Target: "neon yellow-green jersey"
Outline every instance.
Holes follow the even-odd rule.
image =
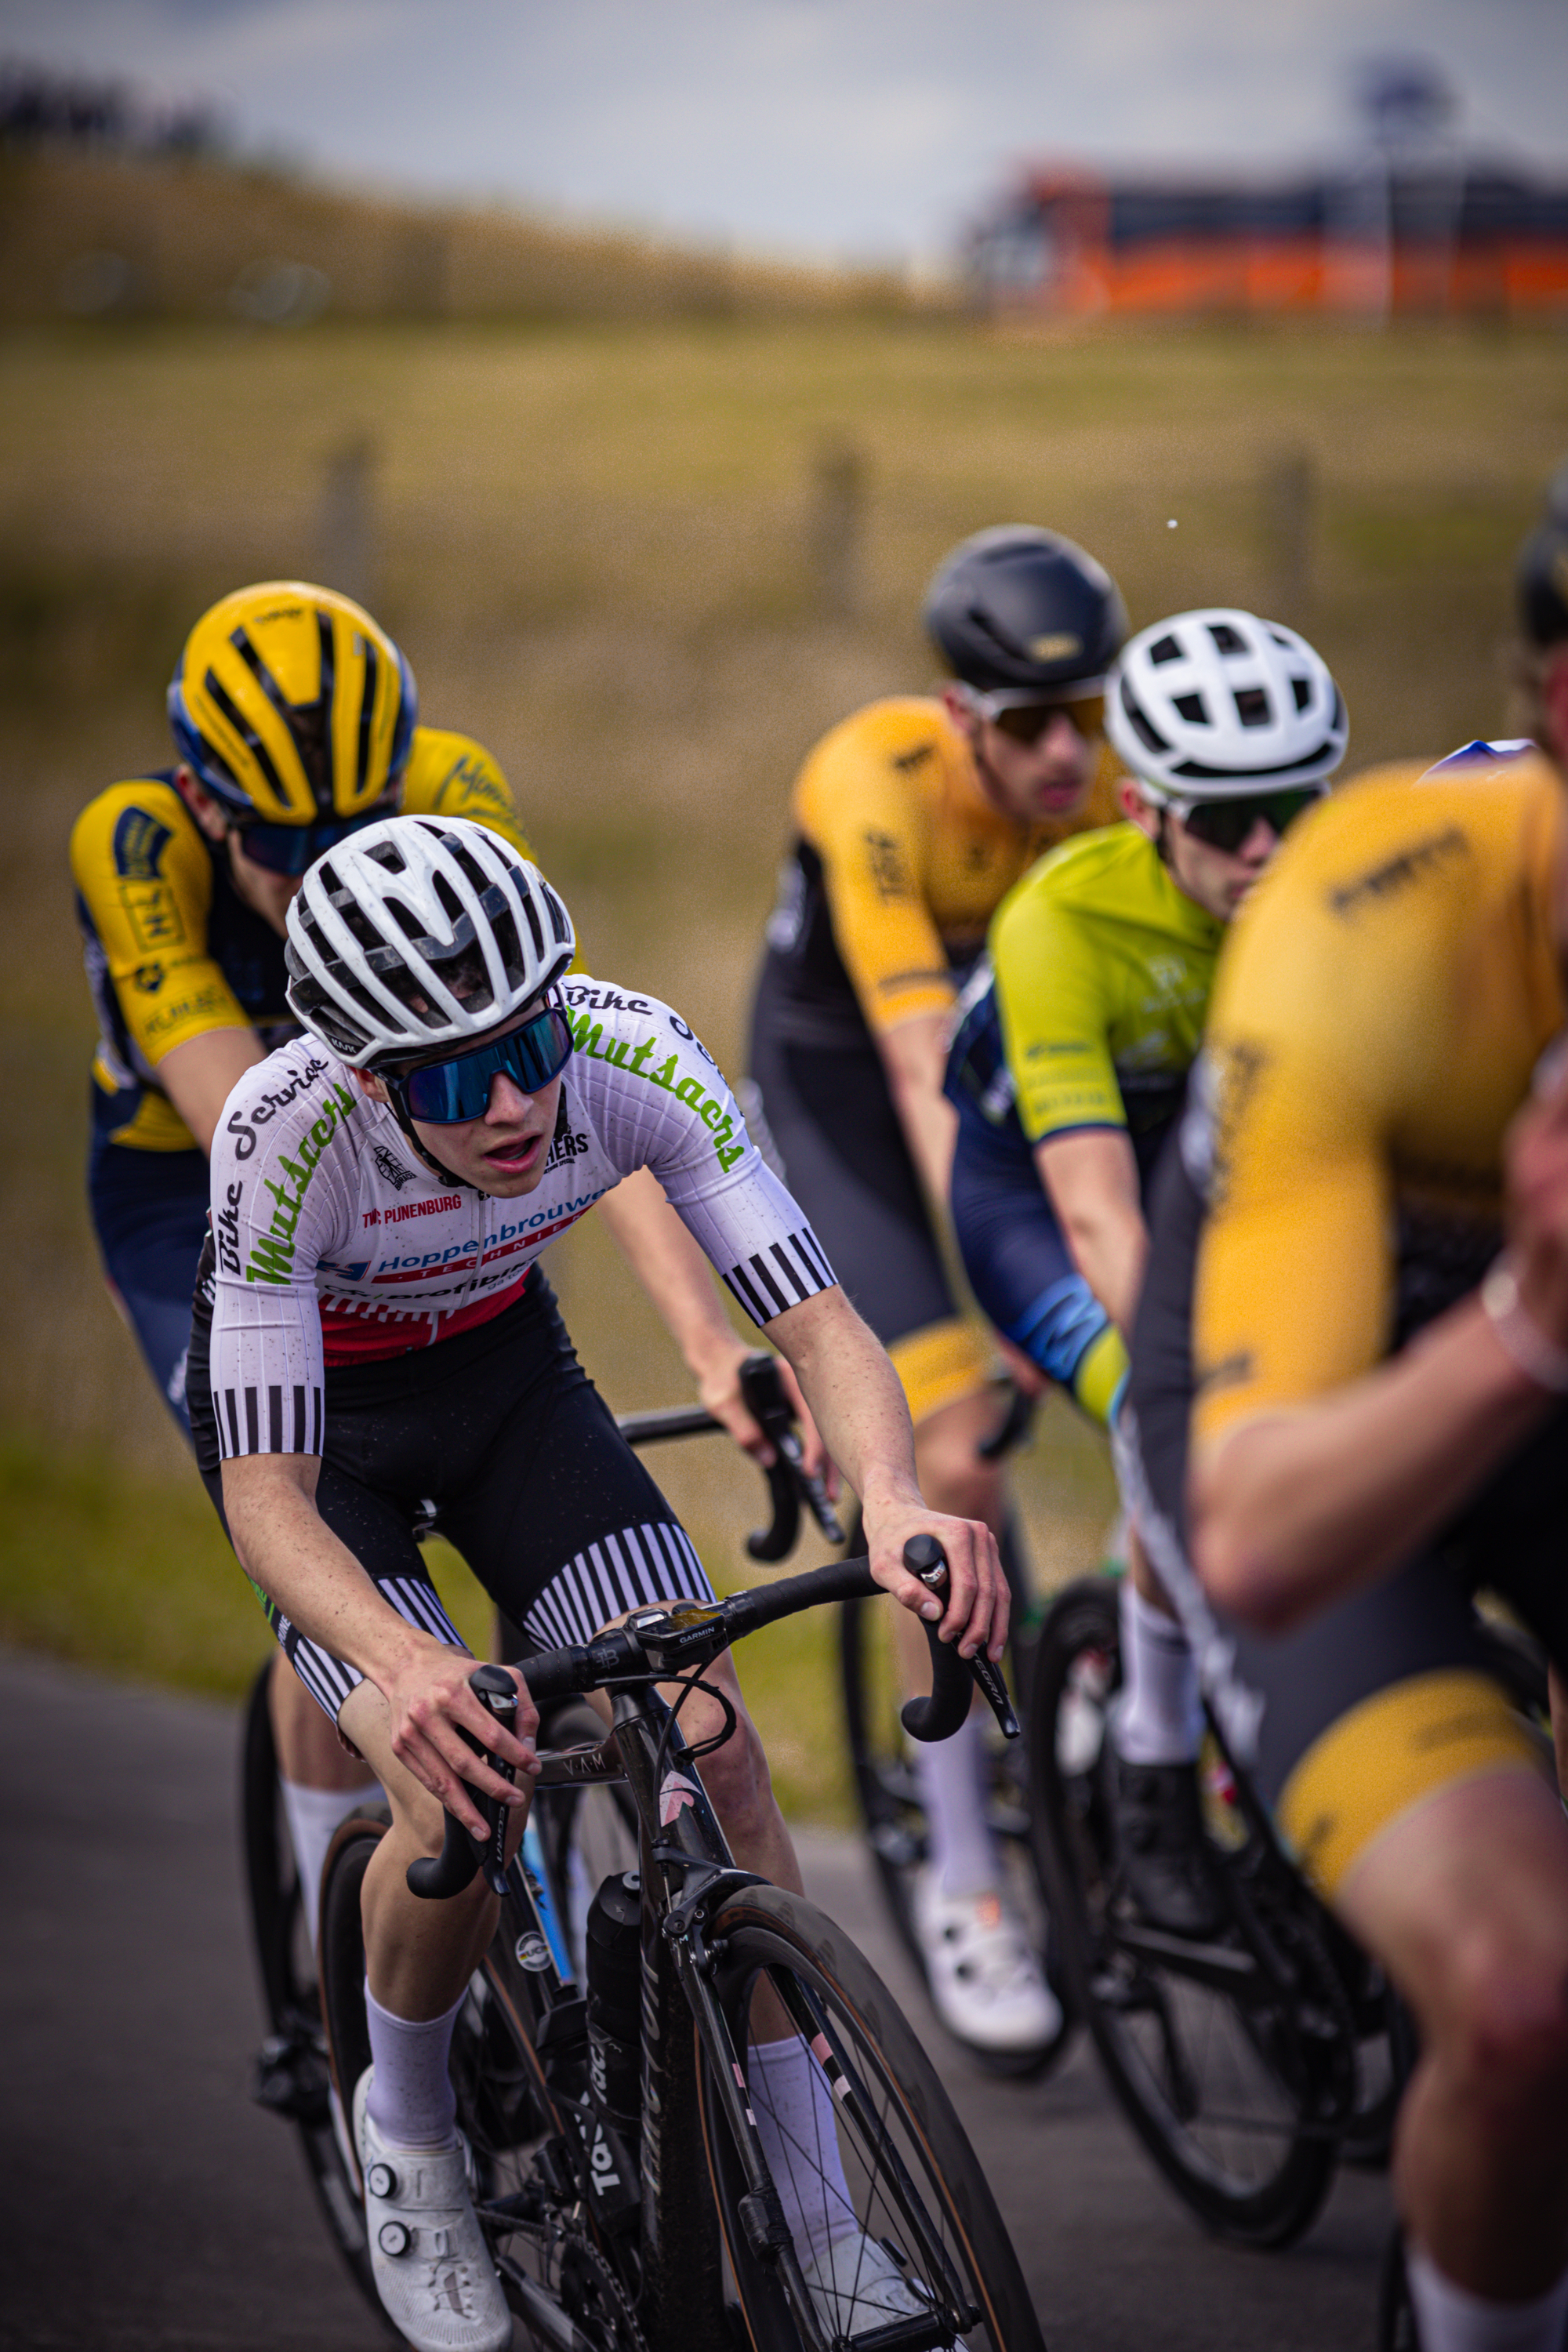
[[[1024,1134],[1029,1143],[1084,1127],[1127,1127],[1139,1133],[1170,1117],[1197,1050],[1225,926],[1175,887],[1150,837],[1129,823],[1082,835],[1041,857],[998,908],[989,936],[1001,1047]]]

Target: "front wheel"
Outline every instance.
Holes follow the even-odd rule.
[[[933,2069],[886,1988],[841,1931],[804,1900],[772,1886],[752,1885],[728,1899],[713,1920],[714,1988],[736,2051],[745,2054],[747,2105],[759,2118],[771,2119],[788,2154],[795,2215],[795,2248],[826,2339],[842,2342],[915,2317],[930,2325],[926,2343],[983,2352],[1045,2352],[1030,2294],[982,2169]],[[722,2102],[699,2044],[702,2130],[728,2263],[752,2352],[799,2352],[802,2337],[779,2264],[757,2245],[757,2217]],[[810,2075],[779,2068],[776,2042],[763,2063],[748,2042],[752,1998],[764,1981],[773,1989],[810,2060]]]
[[[1071,1585],[1052,1606],[1040,1637],[1030,1719],[1035,1831],[1066,1972],[1120,2105],[1164,2177],[1207,2228],[1237,2243],[1277,2248],[1300,2236],[1320,2211],[1355,2111],[1359,2028],[1312,1896],[1258,1841],[1231,1797],[1217,1749],[1208,1759],[1204,1816],[1215,1874],[1226,1886],[1231,1922],[1205,1945],[1147,1927],[1121,1882],[1108,1765],[1108,1710],[1121,1679],[1117,1592],[1102,1579]]]

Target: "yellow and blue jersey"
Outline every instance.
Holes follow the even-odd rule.
[[[251,1028],[274,1045],[296,1027],[287,1005],[283,940],[233,888],[226,844],[210,842],[186,807],[170,769],[111,784],[83,810],[72,833],[70,856],[87,967],[101,1033],[92,1068],[98,1139],[147,1152],[179,1152],[195,1149],[192,1135],[158,1084],[158,1066],[172,1050],[208,1030]],[[507,782],[494,759],[475,740],[452,731],[417,727],[403,782],[401,813],[465,816],[485,824],[530,856]]]

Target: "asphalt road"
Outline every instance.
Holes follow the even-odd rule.
[[[230,1710],[111,1685],[0,1652],[0,2011],[6,2021],[0,2079],[0,2345],[87,2352],[217,2347],[241,2352],[386,2352],[324,2235],[291,2134],[246,2095],[259,2013],[245,1934],[234,1824],[238,1720]],[[992,2179],[1034,2291],[1052,2352],[1372,2352],[1376,2269],[1390,2212],[1385,2181],[1345,2173],[1306,2242],[1285,2254],[1248,2255],[1211,2244],[1163,2189],[1101,2087],[1091,2053],[1080,2045],[1046,2083],[1018,2087],[981,2079],[945,2043],[901,1955],[883,1930],[861,1857],[850,1842],[813,1835],[801,1841],[809,1891],[859,1939],[919,2024]]]

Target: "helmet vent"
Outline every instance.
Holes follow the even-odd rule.
[[[289,940],[296,954],[289,1000],[307,1027],[363,1067],[480,1034],[531,1002],[553,982],[574,950],[570,919],[535,869],[501,839],[465,818],[440,822],[395,816],[346,842],[309,871],[289,913]]]
[[[520,945],[516,923],[510,910],[502,910],[492,919],[491,930],[509,987],[515,989],[521,984],[524,970],[524,961]]]
[[[1194,723],[1207,725],[1211,723],[1206,707],[1201,694],[1195,692],[1175,697],[1173,706],[1182,717]]]
[[[1174,635],[1168,635],[1159,640],[1149,648],[1148,657],[1152,664],[1162,665],[1182,658],[1182,647]]]
[[[489,878],[470,851],[448,835],[447,841],[455,864],[478,892],[482,894],[489,886]]]
[[[1124,711],[1136,734],[1146,749],[1153,752],[1163,752],[1169,748],[1133,699],[1124,677],[1121,683],[1121,698]]]
[[[1297,712],[1305,711],[1310,706],[1311,691],[1310,680],[1293,676],[1290,680]]]
[[[1234,698],[1239,721],[1245,727],[1258,728],[1270,726],[1272,719],[1271,707],[1267,691],[1259,687],[1234,690]]]
[[[1223,655],[1230,656],[1245,654],[1248,650],[1245,639],[1229,623],[1209,624],[1209,633],[1216,650]]]

